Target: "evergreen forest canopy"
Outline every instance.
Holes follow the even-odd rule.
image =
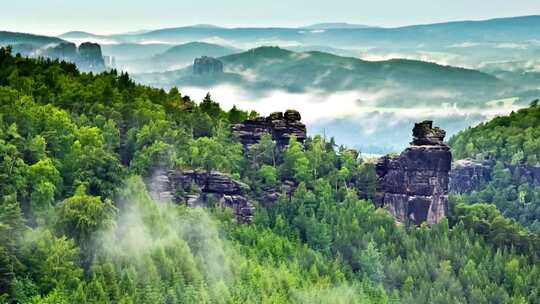
[[[293,138],[279,162],[274,162],[272,137],[266,136],[244,156],[241,145],[232,139],[229,130],[231,124],[258,115],[235,109],[224,112],[209,94],[199,105],[173,87],[169,92],[135,84],[127,74],[113,71],[97,74],[80,73],[73,64],[42,59],[30,59],[11,54],[9,48],[1,48],[0,57],[0,302],[5,303],[461,303],[540,303],[539,239],[514,221],[504,218],[495,207],[485,204],[453,204],[450,218],[431,227],[397,226],[385,210],[374,208],[370,200],[374,193],[375,175],[373,164],[356,158],[354,153],[321,136],[310,137],[303,146]],[[152,202],[142,181],[157,168],[193,168],[222,171],[250,185],[254,199],[266,188],[290,179],[298,185],[290,199],[283,197],[274,206],[264,207],[260,201],[252,224],[242,225],[235,224],[230,211],[218,208],[190,209],[182,205]]]
[[[477,191],[456,197],[457,200],[467,203],[494,203],[505,216],[516,220],[536,233],[540,233],[540,188],[526,179],[523,172],[533,170],[539,166],[540,152],[540,108],[536,99],[528,107],[512,113],[508,116],[498,117],[488,122],[461,132],[454,137],[450,141],[455,159],[463,159],[467,158],[479,160],[488,160],[495,163],[491,181],[486,183]]]

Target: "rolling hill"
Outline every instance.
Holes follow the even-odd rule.
[[[21,44],[19,43],[38,45],[43,45],[47,44],[65,42],[65,40],[55,37],[54,37],[24,33],[3,31],[0,31],[0,44],[4,45],[9,44]]]
[[[249,49],[267,45],[272,45],[299,50],[311,46],[322,46],[339,50],[347,50],[336,54],[348,56],[352,55],[368,60],[383,60],[393,58],[404,58],[425,61],[433,61],[437,63],[476,69],[487,62],[506,60],[515,60],[534,57],[540,40],[540,16],[522,16],[476,21],[460,21],[389,28],[375,27],[343,23],[323,23],[297,28],[276,27],[260,28],[226,28],[213,26],[199,25],[160,29],[147,31],[106,36],[74,32],[64,34],[60,37],[76,43],[84,39],[100,43],[170,44],[175,45],[198,41],[231,46],[242,49]],[[145,57],[153,56],[150,52]],[[320,48],[317,50],[328,51]]]
[[[203,56],[220,57],[238,52],[239,50],[222,46],[215,44],[200,42],[192,42],[174,46],[163,44],[131,44],[109,45],[104,47],[106,55],[113,54],[121,55],[123,57],[117,57],[117,66],[122,69],[132,72],[157,72],[173,70],[183,68],[192,64],[195,58]],[[150,56],[142,56],[145,52],[154,54]],[[160,52],[156,51],[164,50]]]
[[[162,53],[153,56],[151,61],[163,63],[193,63],[194,58],[202,56],[220,57],[232,54],[237,52],[239,50],[214,44],[202,42],[191,42],[184,44],[174,46]]]
[[[113,56],[118,60],[132,60],[146,58],[162,53],[173,46],[169,44],[151,43],[147,44],[129,43],[121,43],[119,44],[108,44],[102,45],[102,48],[104,55]]]
[[[190,68],[170,72],[139,75],[134,76],[144,83],[167,86],[209,86],[227,83],[254,90],[266,89],[271,90],[278,89],[294,92],[322,91],[327,92],[364,90],[371,92],[382,91],[389,92],[385,102],[394,105],[402,105],[426,102],[432,103],[457,102],[461,104],[473,103],[478,100],[497,97],[506,89],[506,83],[491,75],[474,70],[445,66],[427,62],[399,59],[380,61],[367,61],[356,58],[339,56],[321,52],[295,52],[275,47],[261,47],[244,52],[221,57],[225,73],[219,75],[203,76],[193,76]]]
[[[433,45],[441,42],[445,45],[469,41],[477,43],[485,42],[510,41],[520,41],[540,38],[540,16],[522,16],[518,17],[502,18],[478,21],[461,21],[390,28],[372,27],[339,23],[325,23],[307,26],[303,32],[301,28],[227,28],[208,26],[189,26],[154,30],[138,34],[124,34],[105,36],[98,36],[117,40],[119,42],[161,41],[175,44],[217,38],[231,41],[239,44],[266,40],[270,40],[308,44],[317,44],[332,45],[336,47],[368,46],[376,47],[398,43],[402,43],[401,47],[418,46],[418,41]],[[70,38],[75,38],[73,33],[69,33]],[[314,29],[322,31],[308,31],[308,29]],[[81,33],[82,37],[88,33]],[[67,37],[68,33],[62,36]]]
[[[72,38],[106,38],[106,36],[94,34],[89,32],[79,31],[72,31],[61,34],[57,37],[59,37],[67,39]]]
[[[336,29],[354,29],[367,28],[371,27],[371,26],[359,24],[354,24],[338,22],[334,22],[336,23],[319,23],[301,27],[303,29],[319,30]]]

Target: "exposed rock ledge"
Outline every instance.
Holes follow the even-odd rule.
[[[492,180],[493,173],[495,165],[495,161],[491,160],[484,160],[462,159],[454,162],[450,174],[450,180],[449,189],[451,193],[457,193],[461,194],[481,190],[486,184]],[[507,164],[503,164],[505,170],[515,177],[519,177],[520,182],[526,182],[531,185],[536,186],[540,185],[540,166],[536,165],[529,165],[525,163],[521,163],[516,165]]]
[[[258,143],[264,133],[268,133],[276,143],[278,149],[283,150],[288,144],[290,138],[294,135],[298,141],[303,143],[306,138],[306,126],[301,121],[301,117],[300,113],[294,110],[288,110],[284,113],[280,112],[271,113],[268,117],[258,117],[254,119],[249,119],[232,127],[232,135],[236,138],[247,148],[252,145]]]
[[[193,75],[214,75],[223,73],[223,63],[217,59],[212,57],[202,56],[194,60],[193,69]]]
[[[415,124],[413,131],[413,143],[397,157],[384,156],[377,162],[376,169],[378,177],[378,183],[375,198],[375,206],[387,208],[398,223],[404,223],[410,221],[418,225],[424,222],[430,225],[438,222],[447,215],[448,203],[448,186],[449,178],[448,173],[450,169],[452,156],[449,148],[444,142],[445,131],[436,127],[432,127],[432,120]]]
[[[207,207],[215,204],[223,208],[231,208],[237,222],[242,223],[249,223],[252,221],[254,206],[247,198],[246,193],[250,187],[220,172],[210,172],[189,170],[177,171],[165,171],[161,170],[156,172],[148,184],[152,198],[159,201],[164,201],[171,200],[177,203],[183,203],[190,207]]]
[[[480,161],[469,159],[456,160],[452,165],[452,169],[450,172],[449,192],[454,193],[467,193],[475,190],[479,190],[483,184],[490,181],[492,172],[493,162],[485,161]]]

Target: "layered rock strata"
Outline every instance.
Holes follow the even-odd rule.
[[[290,137],[295,136],[298,141],[303,143],[307,136],[306,133],[306,127],[301,121],[300,113],[294,110],[288,110],[285,112],[276,112],[271,114],[267,117],[259,117],[247,120],[242,123],[237,124],[232,127],[232,135],[236,138],[247,148],[250,146],[259,142],[264,133],[268,133],[276,143],[278,149],[282,150],[288,145]]]
[[[246,195],[249,190],[249,186],[233,179],[229,176],[219,172],[211,172],[190,170],[176,171],[157,171],[152,178],[147,182],[152,198],[159,201],[164,201],[168,200],[173,202],[185,204],[190,207],[203,207],[216,206],[232,209],[234,215],[237,222],[242,223],[249,223],[252,221],[254,206],[249,200]]]
[[[432,120],[415,124],[413,131],[413,140],[410,146],[397,157],[383,156],[376,165],[376,171],[378,178],[377,191],[374,199],[376,206],[387,208],[398,223],[411,222],[418,225],[424,222],[431,225],[438,222],[447,215],[448,203],[448,187],[452,156],[449,148],[444,142],[445,131],[436,127],[432,127]]]
[[[193,75],[206,75],[223,74],[223,63],[218,59],[211,57],[203,56],[194,60],[193,69]]]
[[[481,189],[482,185],[490,181],[491,179],[492,163],[485,161],[479,161],[468,159],[463,159],[454,162],[452,165],[452,169],[449,175],[449,191],[452,193],[466,193]]]

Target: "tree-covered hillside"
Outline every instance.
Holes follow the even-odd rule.
[[[507,116],[498,117],[480,125],[461,132],[452,138],[449,143],[452,147],[454,158],[459,159],[470,158],[480,160],[487,160],[494,163],[492,179],[486,183],[477,191],[457,197],[457,199],[470,203],[494,203],[504,215],[515,219],[533,231],[540,232],[540,188],[537,182],[526,178],[527,171],[533,171],[539,166],[540,154],[540,108],[537,100],[531,103],[530,107],[522,109]]]
[[[480,159],[492,158],[505,163],[511,164],[526,163],[530,165],[538,165],[540,158],[540,143],[538,140],[540,133],[540,108],[537,100],[532,102],[528,108],[522,109],[507,116],[503,116],[497,117],[487,122],[461,132],[450,140],[449,142],[452,147],[454,158],[459,159],[467,158]]]
[[[173,87],[169,92],[135,84],[127,74],[112,71],[96,75],[80,73],[73,64],[14,56],[6,49],[0,49],[0,302],[15,303],[425,303],[539,303],[540,289],[538,282],[540,271],[538,239],[487,205],[455,206],[450,218],[432,227],[397,226],[385,210],[376,210],[370,200],[374,189],[374,165],[357,158],[355,153],[320,136],[309,138],[303,146],[293,138],[279,159],[274,158],[274,144],[269,136],[246,152],[230,135],[230,125],[256,115],[238,110],[223,111],[209,94],[199,105]],[[249,184],[251,198],[258,201],[253,224],[236,224],[229,210],[216,207],[192,209],[169,202],[153,202],[142,179],[150,177],[155,168],[218,170]],[[263,190],[285,182],[293,184],[295,189],[290,198],[284,194],[273,206],[260,201]]]
[[[49,44],[56,44],[66,42],[66,41],[59,38],[32,34],[15,32],[0,31],[0,45],[2,46],[16,44],[24,44],[34,46],[43,46]]]

